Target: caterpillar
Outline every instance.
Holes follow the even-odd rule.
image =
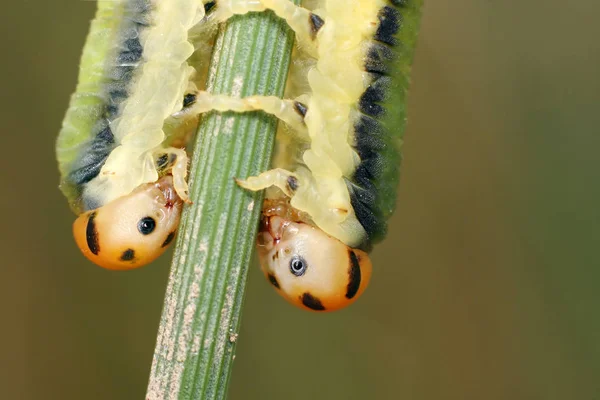
[[[254,96],[241,99],[198,91],[189,112],[262,110],[282,120],[291,130],[277,132],[280,154],[275,158],[272,169],[237,182],[243,188],[254,191],[268,189],[263,209],[257,246],[262,270],[269,281],[286,300],[302,308],[315,311],[333,311],[353,303],[364,291],[370,280],[373,267],[367,252],[386,235],[388,219],[394,210],[399,176],[400,150],[405,124],[405,102],[421,0],[313,0],[300,7],[286,0],[219,0],[216,6],[216,18],[222,21],[233,15],[270,10],[285,20],[295,33],[300,50],[295,56],[295,63],[301,66],[293,79],[305,80],[304,84],[288,85],[285,98]]]
[[[72,97],[56,143],[57,158],[61,175],[60,188],[78,217],[73,225],[73,232],[79,248],[88,259],[108,269],[130,269],[145,265],[160,255],[174,238],[183,202],[188,201],[186,152],[181,148],[195,123],[195,118],[180,111],[188,105],[190,93],[198,89],[193,82],[194,77],[202,82],[202,70],[198,75],[188,62],[195,49],[189,39],[196,35],[194,43],[198,49],[200,66],[207,66],[211,39],[216,31],[205,14],[215,2],[195,0],[115,0],[98,2],[96,16],[92,23],[81,59],[78,85]]]
[[[193,116],[211,111],[264,111],[277,117],[291,129],[278,129],[279,152],[271,170],[236,182],[248,191],[267,190],[257,244],[261,267],[268,280],[285,299],[302,308],[315,311],[334,311],[353,303],[363,293],[371,278],[372,266],[368,253],[386,234],[388,218],[394,211],[405,120],[405,102],[421,0],[307,0],[302,8],[286,0],[247,0],[191,1],[123,0],[115,2],[101,2],[84,50],[78,88],[74,94],[57,143],[62,190],[79,216],[74,224],[74,236],[85,257],[109,269],[128,269],[142,266],[161,254],[174,236],[183,202],[187,200],[186,151],[169,146],[169,128],[175,132]],[[204,20],[209,9],[213,22],[222,22],[234,15],[270,10],[286,21],[296,34],[298,45],[285,98],[254,96],[242,99],[206,93],[188,82],[194,71],[186,62],[194,50],[188,39],[191,27]],[[203,40],[209,44],[209,28]]]

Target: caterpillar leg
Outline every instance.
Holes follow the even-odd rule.
[[[266,171],[256,176],[249,177],[244,180],[236,179],[236,183],[243,188],[253,191],[259,191],[274,186],[280,189],[287,197],[292,197],[298,188],[299,187],[298,178],[296,175],[289,171],[279,168]]]
[[[215,95],[202,91],[197,93],[194,101],[185,112],[197,114],[204,113],[211,111],[231,111],[238,112],[263,111],[276,117],[291,127],[299,138],[307,140],[308,136],[307,130],[304,120],[307,109],[305,105],[297,101],[283,99],[273,96],[252,96],[244,98],[237,98],[225,95]]]
[[[189,196],[189,189],[186,181],[188,160],[185,150],[171,147],[156,150],[154,159],[155,159],[156,168],[161,176],[170,170],[173,180],[173,186],[179,197],[184,201],[190,203]]]
[[[310,54],[316,55],[316,48],[315,39],[317,33],[324,23],[323,19],[305,8],[294,5],[290,0],[218,0],[217,4],[216,17],[219,21],[223,21],[237,14],[245,14],[249,12],[259,12],[267,10],[272,10],[279,17],[285,20],[292,30],[295,32],[297,40],[301,43],[301,47],[307,49]]]

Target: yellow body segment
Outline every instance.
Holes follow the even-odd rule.
[[[261,110],[275,116],[285,122],[292,132],[280,128],[277,139],[281,150],[273,164],[273,169],[236,182],[243,188],[254,191],[268,189],[258,243],[259,258],[266,277],[282,296],[299,307],[316,311],[328,311],[340,309],[354,302],[364,291],[370,279],[372,267],[368,255],[358,248],[368,241],[367,232],[355,214],[348,185],[362,160],[355,148],[354,125],[359,113],[358,104],[374,78],[365,69],[366,51],[380,24],[381,10],[390,4],[387,0],[310,0],[310,9],[299,7],[286,0],[222,0],[217,3],[217,14],[222,20],[234,14],[270,10],[287,21],[296,34],[300,48],[295,57],[295,64],[299,66],[294,73],[303,83],[288,86],[287,99],[255,96],[239,99],[199,92],[194,110],[201,113],[212,110],[243,112]]]
[[[183,201],[188,201],[188,186],[186,181],[188,158],[185,149],[170,147],[168,143],[178,143],[183,146],[192,122],[197,119],[195,115],[181,112],[187,101],[187,94],[197,90],[193,81],[195,69],[187,63],[195,50],[189,38],[196,35],[196,45],[205,52],[197,57],[205,69],[210,55],[206,50],[216,32],[215,23],[205,18],[205,5],[209,0],[116,0],[109,4],[99,4],[98,20],[93,23],[81,65],[80,82],[74,95],[57,142],[57,151],[61,172],[61,185],[73,208],[80,214],[72,227],[78,246],[87,258],[104,268],[121,270],[141,267],[161,255],[175,236]],[[94,108],[86,107],[85,97],[97,100]],[[164,131],[178,136],[168,138]]]

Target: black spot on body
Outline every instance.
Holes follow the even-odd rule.
[[[377,41],[388,44],[393,46],[397,44],[397,39],[393,36],[399,31],[401,20],[401,14],[397,9],[387,6],[381,9],[378,14],[379,26],[374,37]]]
[[[82,196],[81,202],[85,211],[101,205],[96,196],[91,197],[85,193],[85,185],[97,177],[108,156],[117,145],[109,124],[113,120],[118,116],[122,103],[130,96],[129,87],[140,67],[143,54],[143,47],[139,39],[143,30],[150,25],[150,18],[152,7],[151,1],[145,0],[132,0],[126,2],[125,17],[119,29],[120,35],[119,52],[114,55],[112,60],[107,60],[108,69],[103,77],[105,83],[101,94],[104,101],[103,107],[99,113],[95,124],[89,134],[90,140],[79,145],[78,156],[70,167],[70,172],[65,181],[69,184],[75,186]]]
[[[311,28],[311,35],[313,39],[317,36],[316,35],[321,28],[324,24],[324,20],[316,14],[310,13],[309,20]]]
[[[210,1],[212,2],[209,2],[204,5],[205,13],[207,13],[211,11],[214,7],[216,4],[216,2],[214,1]]]
[[[306,292],[301,297],[302,304],[311,309],[317,311],[321,311],[325,310],[325,307],[324,307],[319,299],[311,295],[310,293]]]
[[[294,104],[294,110],[300,115],[304,118],[306,115],[307,111],[307,107],[303,103],[295,101]]]
[[[122,254],[120,258],[121,261],[130,261],[134,260],[135,256],[135,251],[132,249],[126,249]]]
[[[387,93],[391,85],[391,81],[389,77],[384,77],[382,76],[370,84],[362,95],[359,101],[359,108],[362,113],[375,117],[381,117],[385,112],[385,108],[380,103],[385,101]]]
[[[351,203],[357,217],[367,234],[367,239],[385,232],[386,220],[377,202],[378,196],[383,195],[377,187],[376,182],[380,179],[386,164],[383,154],[389,145],[386,140],[388,132],[377,119],[363,115],[354,124],[355,140],[354,147],[361,160],[355,171],[351,181],[347,183],[349,191]]]
[[[350,250],[349,251],[350,265],[348,270],[349,280],[347,287],[346,298],[351,299],[356,295],[360,287],[361,281],[361,272],[359,260],[354,251]]]
[[[95,222],[96,212],[92,212],[88,218],[88,222],[86,228],[86,239],[88,247],[93,254],[98,255],[100,250],[98,232],[96,228]]]
[[[268,275],[267,273],[267,277],[269,281],[275,288],[280,289],[279,283],[278,282],[275,276],[269,273]]]
[[[191,105],[196,102],[196,95],[192,93],[191,93],[184,95],[183,104],[183,108],[189,107]]]
[[[365,59],[365,70],[373,74],[382,75],[386,75],[389,71],[389,66],[396,56],[390,47],[384,44],[376,42],[373,42],[367,51]]]
[[[297,178],[293,176],[289,176],[287,179],[287,182],[288,186],[292,192],[296,191],[298,188],[298,182]]]
[[[82,185],[92,180],[98,175],[108,156],[115,146],[114,136],[107,123],[92,140],[87,145],[81,156],[72,165],[73,171],[69,173],[68,180],[77,185]]]
[[[168,234],[165,240],[161,246],[161,247],[165,247],[169,245],[175,237],[176,233],[177,232],[173,231]]]
[[[407,6],[408,2],[408,0],[391,0],[391,3],[396,6],[400,7],[404,7]]]
[[[117,57],[117,61],[118,65],[124,64],[124,65],[136,63],[142,58],[143,48],[138,37],[134,38],[129,38],[124,41],[124,50],[119,53]]]

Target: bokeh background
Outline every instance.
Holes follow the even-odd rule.
[[[599,1],[524,0],[517,2],[462,0],[427,0],[415,63],[399,203],[387,240],[374,252],[375,273],[371,288],[355,306],[336,314],[316,315],[297,310],[279,299],[255,267],[251,269],[230,394],[231,399],[596,399],[600,398],[600,255],[600,84]],[[59,181],[52,147],[76,79],[78,59],[96,3],[76,0],[37,1],[21,0],[4,3],[2,10],[0,66],[1,85],[0,252],[2,315],[0,319],[0,398],[9,399],[140,399],[144,396],[168,272],[169,254],[150,267],[126,273],[111,273],[92,266],[80,256],[71,239],[70,228],[73,217],[57,187]]]

